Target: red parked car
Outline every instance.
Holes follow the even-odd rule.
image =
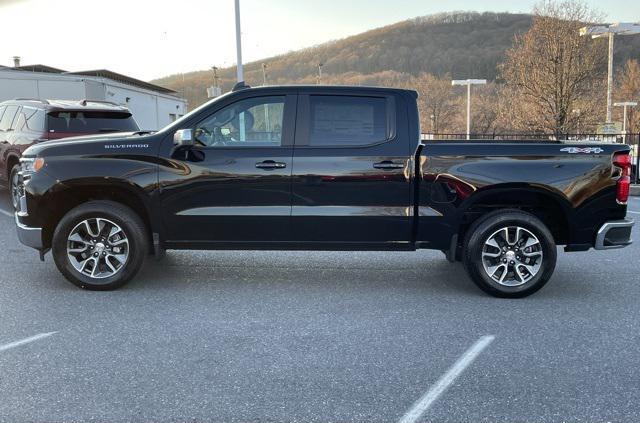
[[[107,102],[85,100],[79,101],[24,99],[16,99],[0,103],[0,183],[5,182],[9,185],[14,209],[20,194],[19,169],[19,161],[23,151],[33,144],[61,138],[92,134],[119,132],[134,132],[140,130],[131,113],[126,107]]]

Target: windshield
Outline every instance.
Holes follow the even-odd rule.
[[[94,111],[59,111],[48,113],[47,121],[49,133],[91,134],[100,133],[137,131],[139,128],[130,112]]]

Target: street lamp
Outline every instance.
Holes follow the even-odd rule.
[[[612,119],[612,97],[613,75],[613,57],[614,35],[631,35],[640,33],[640,24],[632,23],[615,23],[608,26],[604,25],[586,26],[580,29],[580,35],[585,36],[589,35],[593,38],[599,38],[608,37],[608,73],[607,96],[607,108],[606,123],[611,123]]]
[[[483,85],[488,82],[484,79],[468,79],[464,80],[452,80],[452,86],[461,85],[467,85],[467,131],[466,136],[468,141],[470,139],[471,127],[471,85],[477,85],[481,84]]]
[[[243,70],[242,56],[241,45],[241,37],[240,14],[240,5],[239,0],[235,0],[235,19],[236,39],[237,61],[237,82],[239,83],[244,81]]]
[[[638,103],[633,101],[627,101],[623,102],[618,102],[614,103],[614,106],[619,107],[623,107],[623,133],[626,137],[627,130],[626,132],[627,114],[627,107],[634,107],[638,105]]]

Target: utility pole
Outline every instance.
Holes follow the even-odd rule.
[[[212,66],[213,74],[213,86],[207,88],[207,94],[208,98],[215,98],[221,95],[221,89],[219,85],[219,78],[217,73],[218,69],[216,66]]]
[[[607,102],[606,121],[607,123],[612,122],[612,100],[613,78],[613,60],[614,38],[614,32],[609,32],[608,45],[608,65],[607,88]]]
[[[268,64],[262,63],[262,69],[263,81],[263,85],[267,85],[266,71],[267,65]]]
[[[241,34],[240,11],[240,4],[239,0],[235,0],[235,13],[236,39],[237,61],[237,82],[243,82],[244,80],[243,71],[241,39]]]
[[[606,123],[612,123],[612,100],[613,78],[613,61],[614,39],[615,35],[631,35],[640,33],[640,24],[630,23],[616,23],[608,26],[604,25],[586,26],[580,29],[580,35],[585,36],[590,35],[593,39],[598,38],[608,37],[608,66],[607,89],[607,100]]]
[[[467,126],[466,137],[468,141],[470,139],[471,129],[471,85],[486,84],[488,82],[484,79],[468,79],[464,80],[452,80],[452,86],[461,85],[467,85]]]
[[[319,63],[318,66],[318,85],[320,85],[322,80],[322,71],[323,63]]]

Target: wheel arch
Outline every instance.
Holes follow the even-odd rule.
[[[5,174],[2,176],[8,181],[10,181],[10,177],[11,171],[14,165],[19,164],[20,157],[17,154],[13,153],[9,153],[7,156],[5,161],[6,165]]]
[[[529,212],[542,221],[552,234],[556,244],[561,245],[569,243],[571,231],[571,222],[572,208],[570,203],[562,194],[546,187],[540,187],[523,184],[503,184],[480,189],[461,203],[459,207],[459,240],[461,241],[465,238],[466,232],[477,219],[493,211],[503,209],[515,209]]]
[[[72,209],[87,202],[99,200],[110,201],[121,204],[130,208],[140,217],[145,225],[150,248],[153,247],[153,235],[154,222],[150,204],[151,200],[149,195],[142,188],[128,181],[110,178],[106,180],[86,180],[66,181],[58,185],[45,195],[41,204],[46,205],[47,217],[43,226],[43,241],[46,248],[50,247],[55,229],[62,218]]]

